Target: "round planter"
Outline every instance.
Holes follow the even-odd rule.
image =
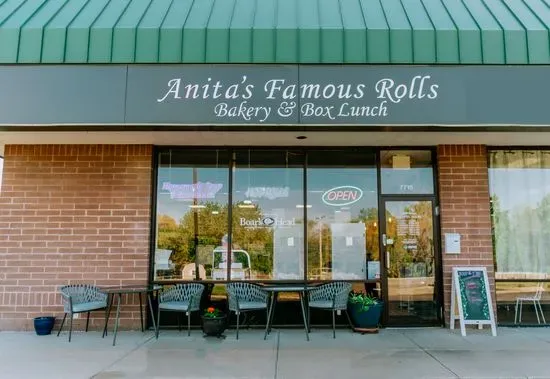
[[[40,317],[34,318],[34,327],[37,335],[50,335],[53,328],[55,317],[51,316],[46,316],[44,317]]]
[[[220,337],[226,329],[226,315],[213,318],[201,316],[202,318],[202,329],[205,336],[215,336]]]
[[[370,305],[368,310],[364,311],[361,304],[354,304],[348,303],[348,311],[350,315],[352,321],[354,325],[358,328],[370,329],[374,328],[378,328],[379,323],[383,308],[383,303],[379,303],[371,306]]]

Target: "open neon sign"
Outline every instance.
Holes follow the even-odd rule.
[[[340,186],[327,190],[322,196],[322,201],[326,204],[332,206],[342,206],[352,204],[360,200],[363,196],[363,192],[360,188],[352,186]]]

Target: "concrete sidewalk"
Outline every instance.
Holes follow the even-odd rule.
[[[152,332],[119,332],[117,346],[113,347],[111,338],[102,339],[100,332],[74,333],[72,342],[68,344],[67,335],[36,336],[32,333],[0,332],[0,378],[12,379],[27,378],[91,378],[104,379],[127,378],[251,378],[339,378],[550,378],[550,328],[498,328],[498,337],[492,337],[488,331],[469,330],[467,338],[460,337],[460,331],[438,329],[387,329],[372,335],[353,334],[348,330],[337,330],[337,338],[333,339],[330,330],[312,330],[310,342],[306,342],[303,330],[289,330],[273,331],[267,341],[263,341],[263,332],[258,330],[243,330],[237,342],[233,330],[227,331],[227,339],[203,338],[201,332],[195,329],[189,338],[186,332],[162,331],[157,341]]]

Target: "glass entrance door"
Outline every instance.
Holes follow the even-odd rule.
[[[384,253],[386,286],[385,296],[387,324],[397,326],[420,325],[434,325],[440,323],[439,314],[439,308],[436,249],[434,234],[434,205],[432,200],[387,200],[383,201],[382,240],[382,249]]]

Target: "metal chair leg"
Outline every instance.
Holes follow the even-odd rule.
[[[237,323],[236,336],[237,341],[239,337],[239,322],[240,312],[237,311],[236,313],[237,317]]]
[[[90,315],[90,312],[87,312],[87,316],[86,327],[85,331],[87,332],[88,330]]]
[[[354,329],[354,326],[352,322],[348,311],[346,310],[343,311],[346,313],[346,314],[348,322],[352,330]]]
[[[188,320],[188,336],[190,336],[190,321],[191,313],[189,310],[187,313],[188,318],[187,316]]]
[[[63,319],[59,328],[57,335],[58,338],[59,336],[65,321],[67,314],[65,311]]]
[[[308,309],[307,316],[308,328],[308,332],[311,332],[311,309]]]
[[[277,302],[277,293],[273,293],[271,296],[270,304],[271,302],[270,309],[270,317],[268,331],[268,335],[271,331],[271,328],[273,323],[275,307]]]
[[[156,338],[157,340],[159,335],[160,321],[160,307],[158,307],[157,316],[156,334]]]
[[[153,330],[156,331],[156,326],[157,324],[155,320],[154,312],[152,304],[151,296],[151,292],[147,294],[148,306],[151,317],[151,319],[153,326]]]
[[[264,336],[264,340],[266,340],[267,336],[268,329],[270,316],[269,307],[266,307],[266,326]]]
[[[543,312],[540,301],[537,300],[537,302],[541,316],[544,324],[546,324],[546,322]]]
[[[332,310],[332,314],[333,328],[333,338],[335,338],[335,310]]]
[[[106,307],[105,310],[105,319],[103,331],[102,336],[103,339],[107,333],[108,315],[108,307]]]
[[[304,303],[304,299],[305,295],[304,291],[300,291],[302,292],[299,292],[300,302],[302,314],[304,325],[304,330],[306,334],[306,340],[309,341],[309,334],[307,322],[306,307]]]
[[[537,319],[538,323],[539,325],[540,323],[540,319],[537,306],[535,299],[533,302],[534,306]]]
[[[114,299],[114,294],[110,294],[109,296],[110,298],[108,307],[106,309],[105,322],[103,334],[102,338],[103,337],[107,336],[108,332],[108,323],[110,315],[110,311],[111,312]]]
[[[521,299],[519,302],[519,323],[521,323],[522,319],[522,312],[523,302]]]
[[[518,319],[519,303],[519,299],[516,300],[515,312],[514,323],[516,324],[518,323]]]
[[[71,311],[70,316],[70,321],[69,319],[70,324],[69,337],[69,342],[71,342],[72,330],[73,318],[73,314]]]

